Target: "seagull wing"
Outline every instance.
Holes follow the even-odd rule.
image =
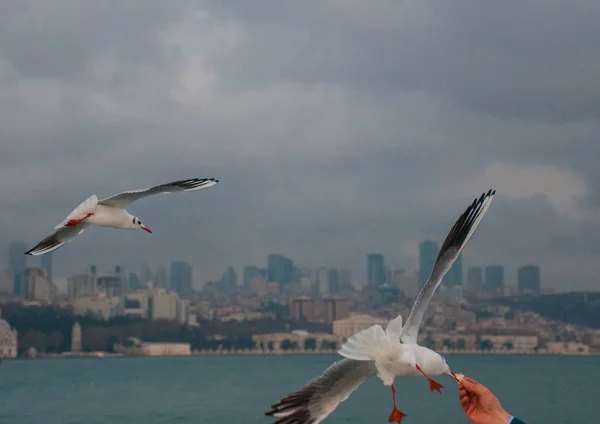
[[[196,178],[192,179],[182,180],[160,185],[151,188],[145,189],[126,191],[98,201],[98,204],[118,208],[124,208],[131,203],[145,197],[157,194],[165,194],[175,192],[190,192],[208,188],[217,184],[219,180],[212,178]]]
[[[62,227],[58,229],[53,233],[43,239],[35,247],[24,253],[33,256],[39,256],[53,251],[61,247],[75,237],[82,233],[86,227],[90,225],[89,223],[83,222],[75,227]]]
[[[270,411],[265,413],[279,419],[272,424],[317,424],[321,422],[335,410],[340,403],[344,401],[367,379],[377,374],[377,370],[374,361],[356,361],[345,358],[333,364],[322,374],[295,392],[282,399],[272,407]]]
[[[458,219],[447,236],[439,252],[431,274],[428,280],[421,290],[414,304],[408,320],[402,330],[400,338],[403,343],[416,343],[419,329],[425,312],[443,277],[447,272],[455,261],[475,231],[494,198],[495,194],[495,190],[490,190],[474,200],[473,202]]]

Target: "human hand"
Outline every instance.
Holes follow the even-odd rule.
[[[481,384],[467,377],[465,377],[459,385],[459,398],[463,409],[468,418],[475,424],[507,424],[510,417],[510,414],[504,410],[499,401],[489,389]]]

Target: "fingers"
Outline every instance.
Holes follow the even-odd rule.
[[[476,394],[480,394],[488,390],[486,387],[479,383],[467,377],[463,380],[462,387],[468,392],[474,393]]]
[[[466,410],[470,404],[471,403],[471,399],[469,395],[467,394],[463,395],[461,395],[459,401],[460,399],[461,406]]]

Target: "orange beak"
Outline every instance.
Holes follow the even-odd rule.
[[[148,228],[144,226],[141,226],[141,228],[145,231],[149,233],[152,233],[152,231]]]

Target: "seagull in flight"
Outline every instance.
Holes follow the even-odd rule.
[[[24,253],[33,256],[43,255],[58,249],[83,232],[85,228],[92,224],[100,226],[132,230],[143,230],[152,233],[150,229],[146,227],[138,217],[131,214],[124,208],[135,201],[152,195],[179,192],[192,192],[208,188],[217,184],[219,180],[212,178],[193,178],[160,185],[145,189],[126,191],[98,201],[97,195],[92,195],[71,212],[66,219],[55,227],[55,232],[44,238],[35,247]]]
[[[437,391],[441,394],[442,385],[431,378],[445,373],[458,381],[457,377],[450,369],[445,359],[434,351],[417,344],[418,332],[425,312],[438,286],[475,231],[490,205],[495,195],[495,190],[490,190],[474,200],[456,222],[447,236],[439,252],[430,277],[419,293],[407,321],[403,327],[401,315],[390,321],[384,331],[380,325],[376,325],[355,334],[344,343],[338,353],[345,358],[334,363],[319,376],[295,392],[283,398],[264,414],[277,418],[274,424],[317,424],[323,421],[365,381],[371,377],[378,376],[385,386],[391,386],[393,405],[393,410],[388,421],[400,423],[405,414],[397,410],[394,383],[395,377],[425,377],[429,382],[431,391]]]

